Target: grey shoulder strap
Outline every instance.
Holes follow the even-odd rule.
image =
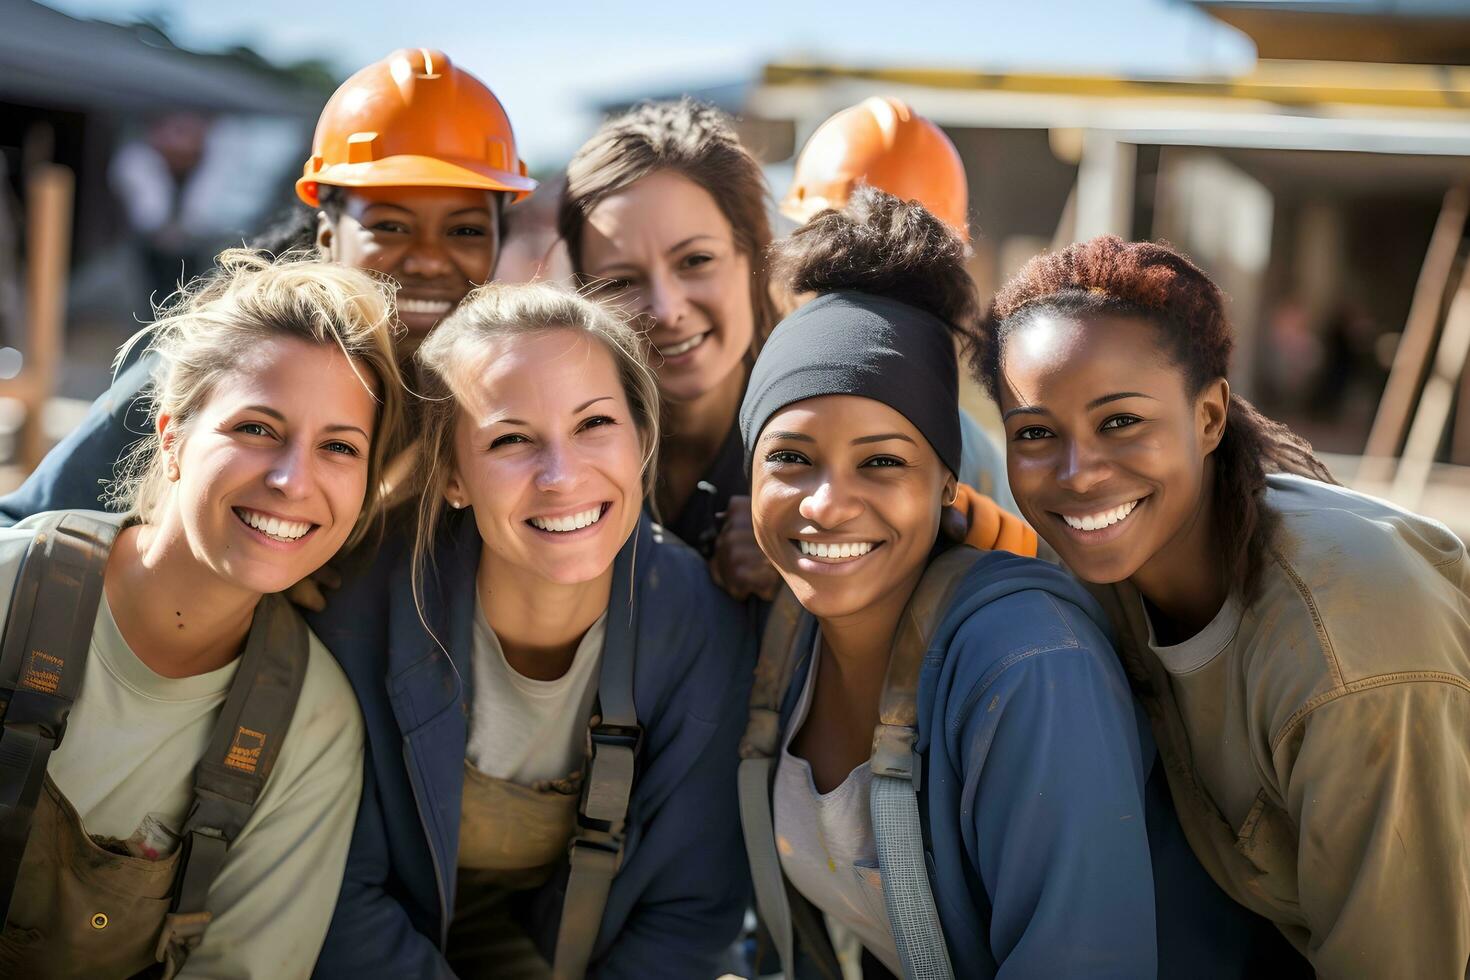
[[[80,690],[101,595],[106,562],[118,530],[116,524],[75,513],[57,512],[39,522],[18,572],[0,645],[0,771],[0,922],[7,916],[50,754],[62,742],[70,710]]]
[[[799,643],[804,612],[792,592],[783,586],[770,612],[763,635],[752,690],[749,722],[739,747],[738,793],[742,830],[754,885],[757,910],[771,937],[785,971],[795,970],[795,934],[799,929],[817,971],[825,977],[842,976],[818,916],[800,895],[788,890],[776,848],[771,793],[780,741],[780,708],[802,653]]]
[[[223,865],[228,849],[251,816],[275,764],[296,709],[310,656],[307,626],[281,595],[266,595],[257,606],[238,669],[205,752],[195,770],[193,803],[184,826],[181,859],[172,905],[159,938],[156,955],[165,965],[165,977],[173,976],[202,938],[211,915],[204,909],[208,891]]]
[[[570,872],[553,956],[553,976],[558,980],[581,980],[591,960],[610,889],[622,860],[627,812],[632,792],[642,737],[634,700],[634,666],[638,608],[631,598],[637,538],[619,554],[614,567],[608,623],[598,682],[598,716],[590,729],[591,753],[578,811],[577,828],[569,847]],[[612,621],[623,607],[627,610],[627,623]],[[617,599],[630,596],[626,607]]]
[[[875,732],[871,767],[874,773],[870,805],[886,908],[905,977],[911,980],[951,980],[954,975],[928,876],[917,794],[922,782],[920,758],[914,750],[917,739],[917,688],[922,665],[931,640],[958,587],[982,553],[967,547],[954,547],[931,562],[904,611],[894,641],[880,703],[880,720]]]

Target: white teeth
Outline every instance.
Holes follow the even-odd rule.
[[[246,524],[268,536],[277,540],[288,541],[299,539],[311,529],[312,524],[308,522],[297,522],[284,520],[268,515],[239,507],[236,512]]]
[[[1135,500],[1104,512],[1079,518],[1066,515],[1061,515],[1066,523],[1073,528],[1086,531],[1099,530],[1117,523],[1128,517],[1139,501]]]
[[[602,515],[602,507],[598,506],[569,516],[548,518],[534,517],[529,520],[531,524],[541,530],[556,532],[567,532],[581,529],[597,522]]]
[[[704,333],[670,346],[658,348],[659,353],[665,358],[679,356],[692,350],[703,342],[707,337],[709,333]]]
[[[399,297],[398,306],[401,312],[420,314],[442,315],[448,312],[451,305],[449,301],[429,300],[423,300],[404,297]]]
[[[867,554],[876,546],[876,542],[863,542],[831,544],[801,540],[797,542],[802,555],[830,559],[843,559],[860,557]]]

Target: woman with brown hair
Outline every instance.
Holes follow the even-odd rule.
[[[1470,568],[1462,542],[1437,523],[1337,486],[1305,442],[1231,392],[1226,378],[1233,339],[1220,291],[1201,270],[1167,246],[1102,237],[1033,259],[996,297],[983,340],[978,372],[1004,412],[1011,486],[1026,518],[1108,606],[1136,692],[1148,709],[1180,821],[1200,863],[1234,900],[1272,921],[1321,976],[1463,976],[1470,958],[1470,844],[1465,833],[1470,794]]]

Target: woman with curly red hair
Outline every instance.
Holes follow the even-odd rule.
[[[1305,442],[1231,392],[1226,378],[1233,339],[1220,291],[1201,270],[1167,246],[1103,237],[1034,259],[996,296],[976,364],[1006,421],[1009,478],[1022,512],[1076,575],[1095,586],[1119,631],[1120,653],[1150,717],[1180,821],[1200,862],[1233,900],[1270,919],[1323,976],[1465,976],[1470,952],[1470,851],[1465,830],[1470,796],[1470,570],[1464,545],[1442,525],[1337,486]]]

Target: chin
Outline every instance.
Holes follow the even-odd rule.
[[[560,585],[568,586],[586,584],[605,574],[615,559],[615,554],[604,558],[590,558],[560,562],[540,569],[537,574],[545,580]]]
[[[839,619],[861,611],[869,605],[873,597],[858,595],[847,589],[835,589],[830,587],[814,588],[807,580],[791,575],[785,579],[805,611],[821,619]]]
[[[1067,569],[1083,581],[1090,584],[1101,585],[1115,584],[1126,580],[1132,576],[1137,569],[1137,565],[1121,558],[1117,559],[1094,557],[1084,561],[1076,559],[1075,553],[1071,555],[1058,549],[1058,553]]]

